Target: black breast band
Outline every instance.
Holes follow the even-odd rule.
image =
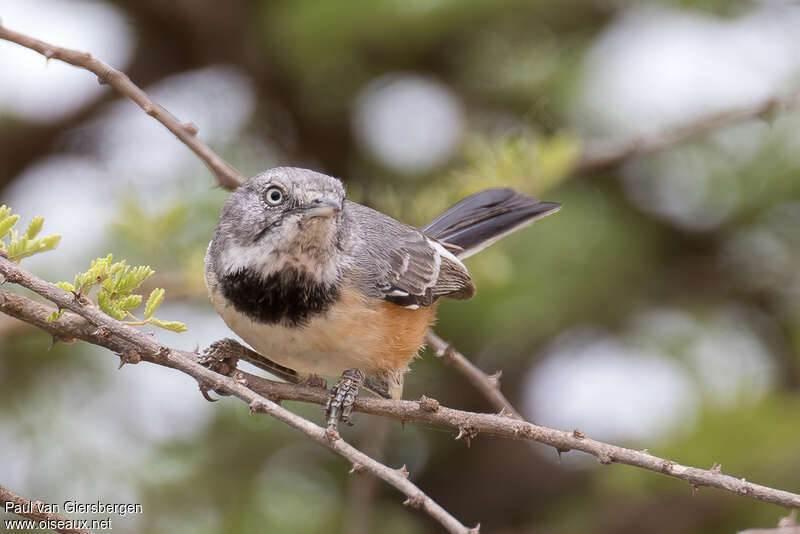
[[[266,277],[250,269],[243,270],[223,276],[219,282],[219,286],[224,297],[233,304],[234,308],[255,321],[266,323],[283,323],[293,327],[305,324],[313,315],[324,313],[339,296],[339,287],[334,284],[321,284],[305,272],[292,268],[287,268]]]

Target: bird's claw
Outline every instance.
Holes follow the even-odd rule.
[[[357,369],[350,369],[344,371],[336,384],[332,387],[325,411],[328,431],[336,431],[339,420],[352,427],[350,416],[360,388],[364,381],[365,377],[364,373]]]

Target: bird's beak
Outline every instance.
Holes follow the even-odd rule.
[[[342,210],[340,203],[334,200],[325,198],[321,198],[307,204],[300,206],[303,216],[307,218],[322,217],[330,217]]]

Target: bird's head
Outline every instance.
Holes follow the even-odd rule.
[[[225,203],[213,239],[212,251],[216,253],[215,263],[218,274],[244,269],[253,269],[267,275],[288,265],[315,273],[332,260],[341,244],[342,210],[344,206],[345,189],[338,179],[309,170],[289,167],[278,167],[264,172],[250,179],[238,188]]]

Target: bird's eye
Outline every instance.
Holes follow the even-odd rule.
[[[275,186],[271,186],[266,190],[265,197],[267,203],[272,206],[276,206],[282,203],[284,199],[284,194],[281,188]]]

